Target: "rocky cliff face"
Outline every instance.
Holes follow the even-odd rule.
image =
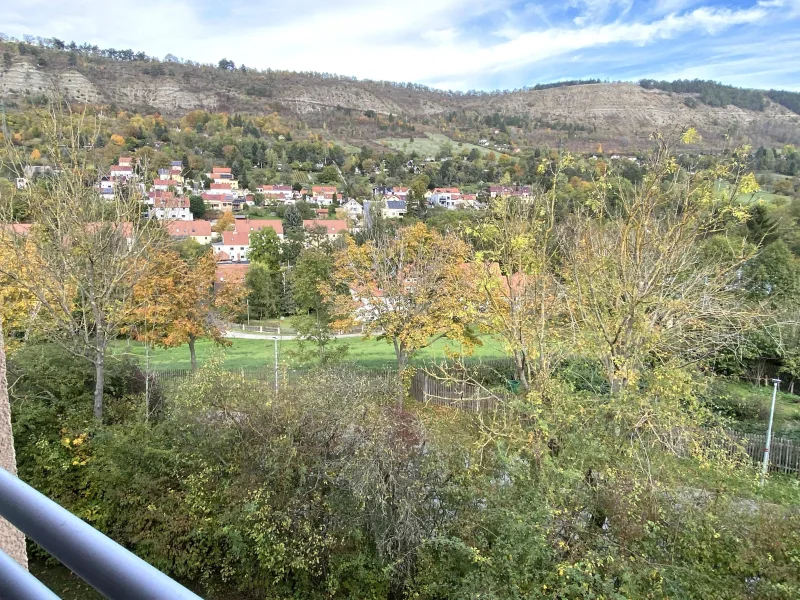
[[[570,125],[580,130],[570,136],[571,142],[587,147],[608,142],[624,150],[644,145],[652,130],[691,125],[699,128],[709,146],[720,147],[735,141],[769,145],[800,143],[800,116],[768,100],[766,111],[753,111],[732,107],[717,108],[701,104],[691,109],[685,102],[687,96],[645,89],[633,84],[594,84],[481,96],[458,95],[412,87],[283,72],[261,73],[224,72],[213,68],[171,64],[120,62],[81,56],[77,65],[68,66],[65,52],[48,54],[45,66],[37,66],[30,56],[14,56],[11,66],[0,70],[0,95],[9,102],[27,95],[49,94],[57,91],[74,101],[111,104],[128,109],[153,109],[175,117],[194,109],[258,113],[276,111],[287,112],[301,120],[326,118],[337,110],[364,111],[398,115],[413,121],[436,124],[439,116],[457,113],[481,116],[497,112],[504,115],[525,116],[538,125],[528,136],[532,143],[551,143],[564,137],[562,125]]]

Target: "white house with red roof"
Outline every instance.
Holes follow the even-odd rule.
[[[294,191],[290,185],[264,185],[256,188],[257,192],[262,194],[266,200],[271,201],[285,202],[294,201]]]
[[[222,234],[222,240],[211,244],[218,261],[247,262],[247,257],[249,250],[249,231],[224,231]]]
[[[214,195],[207,193],[203,193],[201,197],[209,210],[215,210],[220,211],[233,210],[234,206],[234,198],[230,195],[225,196],[221,195]]]
[[[324,219],[303,220],[303,226],[307,234],[310,233],[324,230],[328,240],[333,241],[339,238],[348,232],[348,226],[346,220]]]
[[[188,198],[182,197],[176,197],[169,192],[164,192],[152,198],[152,204],[148,211],[149,217],[161,220],[168,220],[193,221],[193,216],[190,210],[190,202]]]
[[[428,201],[431,206],[448,208],[449,209],[455,209],[463,206],[462,196],[459,188],[435,188]]]
[[[213,234],[210,222],[205,220],[195,220],[191,221],[179,220],[174,221],[168,221],[165,223],[168,233],[172,238],[180,240],[190,238],[201,244],[211,244],[213,240]]]
[[[113,182],[126,181],[134,177],[133,167],[129,165],[112,165],[109,170],[109,179]]]

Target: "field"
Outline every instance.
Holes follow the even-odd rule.
[[[748,383],[740,383],[726,382],[714,390],[715,402],[738,421],[734,429],[748,433],[765,433],[770,409],[772,388],[752,385]],[[791,439],[800,442],[800,396],[793,395],[781,392],[777,395],[774,422],[774,435]]]
[[[420,137],[414,136],[414,141],[410,142],[410,137],[400,138],[389,138],[378,140],[379,143],[395,150],[401,150],[405,152],[415,151],[419,155],[423,157],[434,157],[439,151],[442,144],[448,142],[452,145],[453,153],[459,153],[464,149],[470,150],[475,149],[486,155],[493,150],[469,143],[455,141],[442,134],[430,133],[426,133],[424,137]],[[501,153],[495,152],[498,156]]]
[[[269,339],[230,339],[231,346],[221,347],[204,340],[196,343],[197,360],[201,366],[213,356],[223,354],[226,368],[250,369],[274,365],[274,341]],[[374,368],[394,366],[396,362],[392,345],[382,340],[365,340],[356,337],[341,339],[334,342],[338,348],[348,347],[342,358],[362,366]],[[150,368],[154,370],[187,369],[191,367],[188,346],[167,349],[151,348],[149,360]],[[279,362],[286,366],[298,366],[314,359],[316,347],[310,344],[301,347],[298,341],[279,341]],[[482,336],[483,345],[476,348],[472,355],[473,358],[496,359],[504,357],[501,346],[497,340],[489,336]],[[117,356],[132,356],[143,363],[145,358],[145,347],[138,343],[119,343],[114,351]],[[445,359],[446,341],[439,340],[417,354],[416,360]]]

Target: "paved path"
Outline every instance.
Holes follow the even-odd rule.
[[[284,335],[278,336],[274,334],[266,333],[260,333],[236,330],[226,330],[223,337],[234,339],[248,339],[273,340],[276,338],[281,341],[289,341],[298,339],[298,335]],[[332,336],[335,338],[355,338],[362,337],[363,333],[349,333],[347,334],[341,334]]]

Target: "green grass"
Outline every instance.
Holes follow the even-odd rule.
[[[396,150],[401,150],[405,152],[416,151],[421,157],[434,157],[439,151],[442,144],[448,141],[451,145],[455,155],[465,149],[469,150],[476,149],[483,154],[487,154],[494,150],[465,142],[458,142],[449,138],[443,134],[431,133],[426,133],[425,137],[421,136],[414,136],[414,141],[410,142],[411,135],[403,138],[389,138],[377,140],[380,144]],[[498,157],[500,152],[494,151]]]
[[[274,365],[274,341],[269,339],[230,339],[231,346],[221,348],[206,340],[196,343],[197,360],[201,366],[217,353],[224,353],[226,367],[248,369]],[[366,367],[387,367],[396,365],[396,361],[392,345],[382,340],[365,340],[355,337],[336,340],[335,345],[348,345],[348,352],[344,355],[345,359]],[[191,367],[188,346],[165,349],[151,349],[149,361],[151,370],[187,369]],[[286,366],[297,366],[314,359],[315,347],[308,343],[303,350],[297,341],[279,341],[279,361]],[[489,336],[482,336],[483,345],[476,348],[471,356],[475,359],[498,359],[504,356],[499,341]],[[132,356],[143,363],[145,356],[144,345],[134,342],[121,342],[116,345],[114,354],[118,356]],[[415,360],[445,359],[446,340],[440,340],[418,353]]]
[[[769,416],[772,388],[742,383],[725,382],[715,390],[719,402],[731,408],[737,421],[733,428],[749,433],[766,433],[767,424]],[[773,430],[775,436],[789,438],[800,442],[800,396],[781,392],[777,395]]]

